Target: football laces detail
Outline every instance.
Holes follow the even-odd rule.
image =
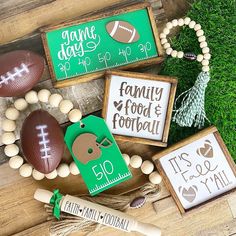
[[[23,63],[18,67],[14,67],[12,71],[9,71],[5,74],[0,76],[0,87],[5,84],[6,85],[10,82],[8,81],[13,81],[17,78],[18,78],[22,77],[25,73],[27,74],[29,73],[29,69],[27,65]]]
[[[51,148],[49,146],[50,140],[48,138],[48,134],[47,130],[48,126],[46,125],[37,125],[36,128],[37,131],[38,129],[38,133],[37,135],[39,138],[39,142],[41,157],[42,159],[46,159],[51,158]]]
[[[121,25],[119,25],[119,29],[120,28],[129,32],[132,33],[133,31]]]

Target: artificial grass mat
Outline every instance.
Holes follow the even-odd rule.
[[[210,71],[211,79],[206,90],[205,107],[207,116],[211,123],[206,122],[205,126],[215,125],[218,129],[232,156],[236,163],[236,32],[236,5],[234,0],[201,0],[193,3],[191,8],[187,15],[193,20],[200,24],[205,33],[206,39],[212,56],[210,60]],[[168,57],[163,65],[162,70],[160,74],[178,77],[177,95],[193,86],[198,74],[201,70],[201,64],[198,62],[191,62],[181,59]],[[198,41],[194,30],[184,27],[176,37],[171,40],[171,46],[178,51],[181,50],[185,52],[189,51],[197,54],[201,53]],[[183,128],[172,122],[169,140],[169,144],[174,143],[199,131],[197,128]]]

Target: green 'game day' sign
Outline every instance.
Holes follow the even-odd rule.
[[[93,20],[89,19],[52,27],[45,30],[42,36],[50,70],[51,76],[58,87],[66,85],[69,80],[72,85],[71,81],[82,82],[96,78],[101,76],[106,69],[125,66],[132,67],[142,64],[149,64],[159,61],[161,53],[157,31],[151,9],[147,4],[138,4],[122,10],[110,13],[109,15],[93,17]]]

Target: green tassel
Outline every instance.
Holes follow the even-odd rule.
[[[184,127],[191,127],[193,124],[195,128],[196,127],[200,128],[204,126],[205,119],[207,119],[204,106],[205,100],[205,91],[210,78],[209,72],[200,72],[197,78],[193,87],[179,95],[175,102],[179,101],[177,100],[183,96],[184,96],[180,106],[181,107],[176,110],[174,110],[175,112],[173,119],[173,121],[177,123],[179,126]]]

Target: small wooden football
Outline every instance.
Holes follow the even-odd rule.
[[[10,52],[0,55],[0,97],[13,97],[21,95],[28,91],[39,81],[42,76],[43,72],[44,72],[45,62],[43,57],[31,51],[23,50],[18,50]]]
[[[51,172],[56,169],[60,162],[62,158],[64,150],[64,136],[60,126],[56,119],[52,116],[46,111],[42,110],[35,110],[24,120],[20,134],[21,138],[21,142],[22,150],[26,160],[37,170],[42,173],[46,174]]]
[[[106,26],[106,29],[110,36],[114,39],[119,42],[126,43],[132,43],[138,41],[140,37],[138,32],[137,31],[130,23],[123,21],[111,21],[113,22],[109,22]]]

